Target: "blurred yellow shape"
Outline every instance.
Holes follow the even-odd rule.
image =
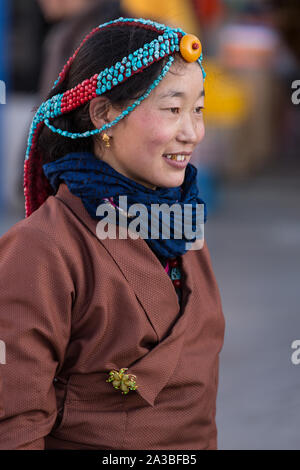
[[[207,76],[204,83],[205,91],[205,108],[204,112],[205,120],[208,124],[219,125],[226,127],[233,127],[237,125],[247,117],[251,110],[251,97],[247,89],[241,80],[236,76],[230,74],[213,60],[204,60],[203,65]]]
[[[162,22],[172,27],[181,27],[185,32],[199,35],[199,25],[195,18],[195,12],[193,11],[193,7],[190,0],[122,0],[122,6],[128,13],[133,15],[136,17],[141,17],[155,21]]]

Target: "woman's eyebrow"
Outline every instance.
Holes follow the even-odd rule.
[[[183,92],[174,90],[170,90],[166,93],[164,93],[158,96],[158,98],[163,99],[161,98],[174,97],[181,97],[183,98],[187,95]],[[205,96],[205,92],[204,89],[202,89],[198,97],[199,98],[203,96],[203,97]]]

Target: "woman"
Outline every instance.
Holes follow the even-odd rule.
[[[147,222],[157,222],[151,212],[155,204],[176,205],[185,212],[188,205],[193,207],[192,217],[186,217],[194,231],[199,224],[194,209],[202,204],[196,184],[196,168],[188,162],[194,149],[204,136],[202,109],[204,75],[200,42],[196,37],[151,21],[120,18],[96,28],[88,35],[64,68],[46,102],[38,109],[32,124],[26,157],[24,182],[27,217],[9,230],[1,239],[1,287],[0,306],[2,322],[1,336],[6,348],[6,363],[1,365],[2,375],[0,434],[1,448],[20,449],[217,449],[217,432],[215,420],[219,359],[224,337],[224,320],[219,293],[206,244],[200,237],[175,236],[177,219],[172,212],[169,220],[172,236],[166,238],[160,226],[158,237],[136,236],[131,210],[134,203],[147,210],[140,231],[146,233]],[[115,227],[117,236],[105,237],[99,224],[104,221],[109,231]],[[125,213],[117,196],[126,196],[129,210]],[[110,209],[119,215],[116,219],[105,220]]]

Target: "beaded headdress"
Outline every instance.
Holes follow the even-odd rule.
[[[121,18],[105,23],[95,28],[86,36],[62,70],[54,84],[52,90],[64,80],[81,46],[100,29],[123,25],[139,25],[144,28],[160,33],[158,37],[130,54],[110,67],[108,67],[91,77],[86,79],[73,88],[55,96],[42,103],[35,115],[32,122],[29,135],[24,166],[25,217],[27,217],[39,207],[54,192],[43,172],[41,155],[37,148],[37,140],[44,125],[64,137],[75,139],[88,137],[102,132],[116,124],[138,106],[162,80],[175,60],[174,55],[178,51],[187,62],[198,62],[202,70],[203,78],[205,78],[205,73],[202,64],[202,49],[200,41],[196,36],[186,33],[179,28],[174,29],[150,20],[126,18]],[[67,113],[85,104],[92,99],[101,95],[127,80],[133,75],[140,72],[154,63],[168,56],[168,59],[159,76],[151,85],[145,93],[111,122],[106,124],[100,128],[80,133],[74,133],[56,128],[51,124],[50,120]]]

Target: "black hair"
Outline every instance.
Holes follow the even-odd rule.
[[[145,28],[141,25],[113,25],[106,28],[100,29],[88,39],[84,43],[78,52],[64,80],[48,94],[47,99],[59,93],[63,93],[67,90],[73,88],[84,80],[98,74],[106,68],[111,66],[140,47],[158,37],[161,33]],[[167,59],[163,59],[146,68],[141,72],[135,74],[121,84],[114,87],[103,95],[107,97],[113,106],[121,109],[132,100],[140,98],[159,75]],[[68,138],[52,132],[48,127],[44,126],[42,130],[37,143],[42,155],[42,164],[57,160],[70,152],[93,152],[94,146],[94,141],[93,137],[73,139]],[[84,132],[95,128],[89,117],[89,102],[67,114],[55,118],[52,122],[55,127],[72,132]]]

